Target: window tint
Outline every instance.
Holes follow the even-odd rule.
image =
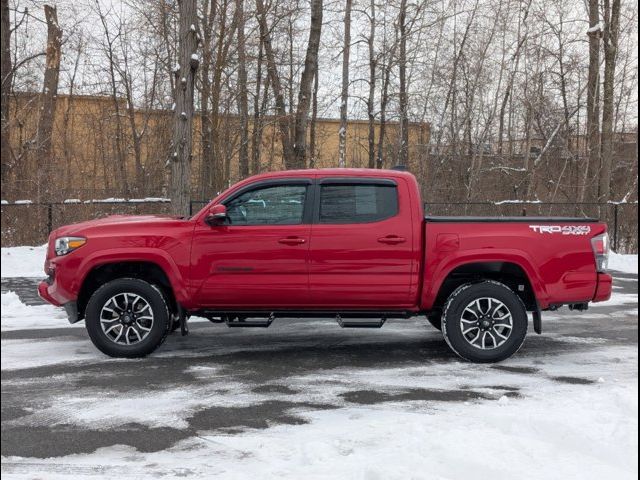
[[[395,216],[398,212],[397,187],[390,185],[358,184],[356,185],[322,185],[321,190],[319,223],[361,223],[374,222]]]
[[[290,225],[302,223],[307,186],[301,185],[280,185],[261,188],[247,192],[226,203],[227,213],[232,225]]]

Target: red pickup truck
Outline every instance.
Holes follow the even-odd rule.
[[[613,278],[606,273],[609,247],[605,224],[586,218],[545,218],[425,217],[416,178],[407,172],[387,170],[328,169],[279,172],[255,176],[234,185],[190,218],[154,216],[113,216],[59,228],[50,235],[45,270],[48,277],[39,286],[39,294],[46,301],[65,308],[72,324],[84,318],[89,335],[98,349],[111,356],[139,358],[155,350],[172,330],[179,328],[186,334],[188,316],[196,315],[234,327],[266,327],[277,317],[332,317],[343,327],[381,327],[386,319],[424,315],[442,334],[453,351],[466,360],[491,363],[508,358],[520,348],[527,332],[530,311],[536,332],[541,334],[541,312],[566,305],[575,310],[585,310],[589,303],[610,299]]]

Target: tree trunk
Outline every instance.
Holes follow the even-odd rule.
[[[257,60],[256,75],[256,83],[253,106],[254,110],[253,115],[252,142],[251,167],[251,173],[255,175],[260,172],[260,157],[262,138],[261,103],[262,74],[263,54],[263,47],[260,41]],[[268,88],[265,84],[265,90]]]
[[[306,164],[307,138],[307,129],[308,117],[311,101],[311,93],[313,81],[318,63],[318,53],[322,28],[323,8],[323,0],[312,0],[311,7],[311,21],[309,37],[305,59],[304,69],[302,73],[298,95],[298,102],[297,106],[293,147],[294,156],[287,168],[305,168]]]
[[[614,132],[614,92],[615,72],[617,56],[620,10],[620,0],[604,0],[604,15],[605,19],[604,32],[604,59],[605,63],[604,70],[603,97],[602,124],[601,149],[601,162],[598,202],[608,202],[611,198],[611,183],[613,156]]]
[[[352,0],[346,0],[344,23],[344,42],[343,46],[342,79],[341,101],[340,110],[339,145],[339,157],[338,166],[342,168],[346,167],[346,148],[347,126],[348,105],[349,93],[349,64],[351,41],[351,22]]]
[[[368,168],[375,168],[375,95],[376,81],[377,61],[375,57],[375,37],[376,31],[375,4],[375,0],[370,0],[370,10],[369,14],[370,28],[369,36],[367,40],[369,56],[369,89],[367,103],[368,125]]]
[[[310,130],[310,149],[309,168],[315,168],[318,154],[317,143],[317,131],[318,103],[319,75],[315,74],[312,98],[312,107]],[[318,66],[316,66],[316,71],[318,71]]]
[[[406,66],[407,60],[407,27],[406,23],[407,5],[407,0],[401,0],[398,22],[400,36],[399,61],[399,97],[401,141],[399,156],[397,163],[400,165],[408,165],[408,159],[409,139],[408,132],[409,128],[408,111],[408,100]]]
[[[587,183],[597,175],[597,170],[600,164],[599,157],[600,150],[599,145],[599,136],[600,132],[599,117],[599,82],[600,60],[600,42],[601,32],[598,27],[600,21],[598,0],[589,0],[588,6],[589,10],[589,29],[588,33],[589,41],[589,60],[587,94],[587,126],[588,148],[588,164],[586,170],[588,173],[586,177],[587,182],[582,187],[581,201],[585,201],[585,195],[590,189]]]
[[[11,55],[11,39],[10,16],[8,0],[2,0],[0,9],[1,13],[1,77],[1,137],[0,141],[1,149],[1,178],[3,186],[13,162],[12,153],[9,142],[10,138],[9,103],[13,78],[13,69]]]
[[[213,195],[214,171],[214,164],[212,138],[212,124],[209,106],[211,93],[211,84],[210,73],[213,55],[211,42],[213,26],[217,13],[217,0],[206,0],[203,9],[203,16],[201,20],[201,27],[203,39],[202,46],[202,58],[200,76],[201,80],[200,97],[200,131],[201,153],[200,194],[203,199],[209,198]]]
[[[46,197],[49,190],[49,184],[46,179],[46,173],[42,167],[51,167],[53,161],[52,154],[52,136],[56,109],[61,57],[62,31],[58,24],[57,11],[56,7],[44,5],[45,16],[47,25],[47,35],[46,66],[44,74],[43,88],[38,125],[36,135],[36,165],[39,171],[38,189]],[[41,173],[45,176],[40,178]],[[39,185],[43,186],[42,191]]]
[[[249,176],[249,116],[248,105],[247,82],[245,39],[244,0],[236,0],[236,9],[238,21],[237,32],[238,48],[238,97],[240,120],[239,170],[240,178],[245,178]]]
[[[256,0],[256,9],[259,25],[261,42],[264,48],[267,64],[267,68],[271,86],[275,98],[275,102],[278,130],[282,146],[282,151],[285,167],[293,160],[293,151],[288,126],[288,115],[286,109],[280,78],[276,65],[275,54],[273,50],[270,31],[267,24],[266,11],[263,0]]]
[[[191,174],[192,144],[192,131],[194,108],[194,91],[195,77],[199,62],[196,52],[198,44],[197,33],[194,26],[197,22],[197,0],[178,0],[179,12],[179,67],[176,72],[175,105],[172,150],[170,162],[171,172],[169,187],[169,194],[171,201],[172,212],[176,215],[186,216],[190,214]]]

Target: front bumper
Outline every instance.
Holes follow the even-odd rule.
[[[42,280],[38,286],[38,293],[41,298],[47,302],[56,306],[64,308],[68,318],[69,323],[77,323],[80,319],[78,314],[77,303],[74,301],[65,301],[64,297],[60,296],[59,292],[56,292],[55,283],[50,280]]]
[[[42,299],[51,304],[55,306],[60,306],[64,303],[54,296],[55,292],[55,285],[53,281],[48,279],[40,282],[38,286],[38,294]]]
[[[606,301],[610,299],[612,295],[613,285],[613,277],[609,274],[603,273],[599,273],[598,275],[596,291],[592,302],[602,302]]]

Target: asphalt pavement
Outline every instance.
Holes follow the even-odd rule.
[[[588,389],[598,380],[577,367],[571,371],[545,368],[567,352],[581,354],[587,362],[595,348],[638,346],[637,275],[616,274],[616,294],[636,295],[635,304],[596,306],[586,313],[563,311],[544,318],[544,335],[534,335],[532,327],[525,344],[513,360],[490,366],[479,366],[465,377],[472,380],[445,389],[440,383],[416,382],[416,386],[388,387],[353,380],[346,372],[365,372],[371,376],[390,369],[436,368],[445,375],[455,376],[458,370],[471,368],[451,353],[440,334],[422,318],[390,321],[380,330],[342,329],[333,321],[317,319],[278,320],[268,329],[233,329],[203,321],[193,323],[188,337],[174,332],[154,355],[138,360],[111,359],[94,350],[84,328],[75,327],[2,331],[3,357],[19,344],[33,349],[33,355],[53,356],[51,360],[32,367],[2,369],[1,452],[3,456],[45,458],[92,452],[101,447],[124,444],[144,453],[165,450],[180,441],[207,432],[223,432],[230,435],[249,429],[261,429],[282,424],[296,425],[307,421],[298,412],[387,403],[472,402],[507,397],[517,398],[527,394],[521,379],[528,377]],[[35,292],[36,278],[2,279],[2,292],[12,290],[28,305],[42,304]],[[336,394],[320,395],[323,383]],[[616,372],[615,357],[611,362],[611,372]]]

